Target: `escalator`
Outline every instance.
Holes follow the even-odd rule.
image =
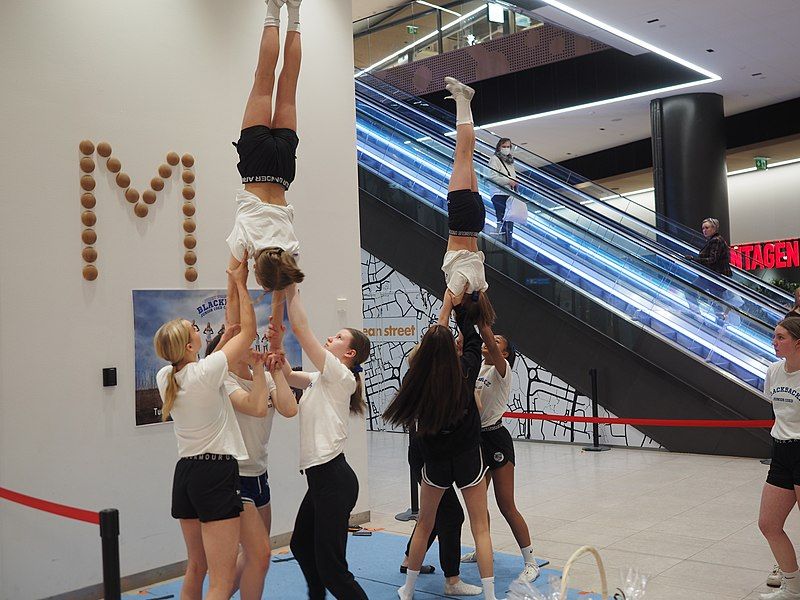
[[[545,171],[530,169],[519,197],[529,205],[528,223],[517,226],[510,247],[487,235],[478,241],[484,253],[491,298],[498,313],[497,330],[508,334],[523,354],[536,361],[579,390],[588,391],[588,369],[599,369],[598,402],[619,416],[662,418],[767,419],[771,411],[759,392],[768,363],[774,360],[770,342],[772,329],[781,316],[780,297],[767,288],[755,290],[739,281],[723,282],[694,265],[676,261],[669,244],[677,238],[662,230],[648,231],[643,221],[638,231],[586,207],[558,186],[542,185],[549,176]],[[357,115],[362,247],[437,296],[445,287],[440,267],[447,236],[446,197],[453,142],[442,124],[438,132],[435,120],[414,117],[413,106],[396,107],[360,90],[357,100]],[[767,431],[748,429],[683,429],[639,427],[645,433],[670,450],[766,457],[770,441]],[[482,156],[477,156],[480,189],[485,199],[492,194]],[[487,202],[489,225],[494,213]]]

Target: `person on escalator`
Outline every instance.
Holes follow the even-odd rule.
[[[508,190],[516,191],[518,186],[511,141],[509,138],[501,138],[496,145],[496,149],[489,162],[490,173],[489,178],[500,189],[492,196],[491,200],[495,210],[497,225],[496,234],[507,244],[511,245],[513,229],[513,222],[504,220],[507,205],[509,198]]]
[[[439,315],[438,324],[448,326],[453,307],[461,305],[465,308],[470,318],[481,325],[493,325],[496,315],[486,293],[488,286],[485,274],[484,253],[478,250],[478,237],[485,224],[485,208],[480,194],[473,162],[475,136],[471,105],[475,90],[450,77],[445,77],[446,87],[456,105],[456,145],[452,172],[449,180],[447,201],[449,234],[447,247],[442,266],[446,284],[442,308]]]
[[[794,290],[794,303],[787,314],[786,314],[785,318],[796,317],[800,317],[800,286]]]
[[[684,258],[702,265],[718,274],[731,277],[732,273],[730,265],[730,249],[728,244],[719,232],[719,219],[709,217],[702,221],[701,227],[706,243],[697,256],[686,255]],[[742,299],[734,295],[726,288],[709,281],[705,281],[704,286],[706,291],[717,298],[735,304]],[[717,301],[713,303],[718,322],[722,322],[726,320],[730,311],[729,307],[721,307]]]

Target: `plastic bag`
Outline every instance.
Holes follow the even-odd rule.
[[[560,578],[550,576],[548,579],[549,585],[544,589],[538,588],[529,583],[517,580],[512,583],[506,600],[559,600],[559,592]]]
[[[646,587],[648,580],[648,575],[639,572],[636,568],[620,569],[622,585],[613,596],[614,600],[642,600],[645,596]]]

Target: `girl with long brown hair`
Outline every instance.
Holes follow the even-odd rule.
[[[445,77],[446,87],[456,105],[456,145],[452,172],[449,180],[447,197],[449,234],[447,247],[442,266],[446,283],[445,300],[437,322],[441,325],[448,325],[453,306],[464,303],[474,321],[491,326],[495,319],[494,310],[485,292],[488,288],[485,273],[483,252],[478,249],[478,237],[485,224],[485,209],[482,198],[478,190],[478,184],[473,162],[475,146],[475,134],[471,106],[474,90],[453,78]]]
[[[266,290],[272,291],[272,313],[277,320],[282,320],[284,299],[281,290],[291,283],[300,283],[305,276],[298,266],[299,243],[294,231],[294,207],[286,202],[286,194],[296,175],[297,125],[296,94],[302,55],[299,16],[300,0],[266,0],[267,14],[264,24],[254,80],[245,108],[239,141],[234,144],[239,156],[238,168],[244,188],[237,193],[234,226],[227,240],[231,253],[230,268],[235,268],[246,250],[254,262],[253,267],[257,282]],[[285,3],[289,19],[285,37],[283,66],[276,85],[276,67],[280,52],[279,30],[281,9]]]
[[[455,341],[449,328],[438,324],[430,327],[423,337],[415,356],[397,394],[384,412],[384,417],[388,422],[407,427],[416,426],[417,438],[424,458],[418,520],[411,542],[405,585],[397,591],[402,600],[413,599],[415,585],[425,554],[427,541],[434,526],[438,506],[445,491],[454,484],[461,490],[469,513],[471,530],[476,544],[477,559],[485,599],[495,600],[492,545],[489,529],[485,475],[487,467],[484,463],[480,447],[480,418],[474,393],[481,361],[481,338],[463,305],[459,304],[454,307],[458,328],[463,336],[461,358],[457,353]],[[484,325],[485,335],[491,335],[489,327]]]
[[[291,386],[305,390],[298,404],[300,437],[300,470],[307,477],[308,490],[299,507],[290,544],[291,549],[305,576],[310,600],[324,600],[327,590],[336,598],[342,600],[365,600],[367,596],[348,568],[346,557],[347,532],[350,514],[357,500],[359,487],[356,475],[346,460],[343,451],[348,435],[350,415],[363,415],[365,408],[361,375],[362,365],[370,356],[370,341],[361,330],[344,327],[321,344],[311,329],[296,285],[291,285],[285,289],[288,314],[293,332],[303,350],[319,372],[291,371],[288,364],[283,367],[286,378]],[[274,320],[270,327],[271,337],[283,327]]]

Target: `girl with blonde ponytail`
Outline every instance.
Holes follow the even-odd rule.
[[[188,320],[176,319],[163,324],[153,337],[157,355],[169,363],[157,373],[156,380],[163,403],[162,419],[173,418],[179,458],[175,469],[172,493],[172,517],[180,520],[188,554],[188,562],[181,598],[200,600],[206,570],[210,576],[206,600],[228,600],[233,592],[235,582],[242,504],[239,492],[238,460],[248,458],[231,402],[223,387],[229,364],[237,363],[246,354],[256,333],[255,313],[246,286],[248,272],[246,258],[237,268],[229,272],[230,284],[237,288],[240,306],[240,331],[230,339],[220,351],[198,361],[198,356],[202,346],[200,335]],[[248,406],[248,410],[263,412],[262,407]]]
[[[350,328],[342,329],[321,344],[310,329],[306,314],[295,284],[285,289],[288,312],[293,332],[303,350],[319,371],[315,373],[292,371],[287,364],[282,369],[290,386],[305,390],[298,404],[300,423],[300,470],[306,474],[308,490],[299,508],[290,545],[306,579],[309,598],[326,598],[326,589],[337,599],[366,600],[367,596],[350,571],[345,557],[349,516],[357,500],[359,487],[356,476],[342,452],[348,435],[349,416],[363,414],[365,407],[361,382],[362,364],[369,359],[370,341],[361,330]],[[272,337],[279,333],[281,326],[275,320],[269,329]]]

